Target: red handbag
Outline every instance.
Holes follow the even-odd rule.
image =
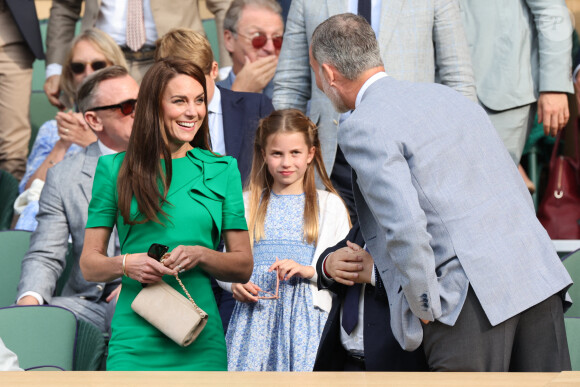
[[[548,183],[544,195],[538,209],[537,216],[541,223],[547,231],[551,239],[580,239],[580,194],[579,173],[580,161],[578,145],[578,120],[574,126],[575,156],[573,157],[558,155],[558,150],[563,130],[559,132],[556,138],[556,142],[553,148],[550,161]]]

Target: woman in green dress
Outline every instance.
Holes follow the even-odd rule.
[[[122,276],[122,287],[112,324],[107,370],[227,370],[226,349],[222,325],[210,283],[210,275],[224,281],[244,283],[249,280],[253,264],[244,212],[240,175],[234,157],[216,155],[209,150],[209,133],[206,114],[207,108],[205,77],[201,69],[189,62],[178,60],[162,60],[152,66],[143,80],[138,97],[133,128],[127,152],[100,158],[95,175],[80,269],[88,281],[109,281]],[[209,316],[207,324],[195,342],[187,347],[180,347],[133,311],[130,305],[144,284],[164,280],[183,294],[174,276],[178,274],[194,300]],[[169,246],[170,256],[161,263],[147,256],[148,248],[153,242]],[[117,229],[122,255],[113,257],[106,257],[107,244],[114,225]],[[225,240],[227,253],[215,251],[221,237]]]

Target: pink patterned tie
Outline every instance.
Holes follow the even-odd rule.
[[[146,38],[143,10],[143,0],[128,0],[127,19],[127,27],[126,31],[127,45],[131,50],[136,52],[144,45]]]

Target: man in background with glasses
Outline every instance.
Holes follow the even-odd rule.
[[[111,66],[92,74],[84,80],[79,89],[77,98],[79,107],[87,123],[99,139],[74,156],[59,163],[48,171],[46,182],[41,193],[37,218],[38,226],[31,237],[31,245],[23,261],[17,301],[17,305],[37,305],[47,304],[61,306],[71,310],[80,318],[93,324],[103,332],[107,332],[114,309],[119,280],[108,283],[86,282],[79,268],[79,261],[84,242],[84,234],[88,213],[88,207],[92,194],[93,176],[100,156],[126,150],[131,132],[138,89],[136,81],[128,75],[127,70],[120,66]],[[66,266],[71,267],[70,272],[60,295],[55,296],[58,281]],[[108,255],[118,254],[119,242],[115,231],[109,243]],[[72,252],[68,263],[69,235],[72,242]]]
[[[232,58],[233,66],[225,79],[217,83],[218,86],[236,91],[263,93],[271,99],[273,94],[273,80],[283,39],[284,25],[281,14],[282,10],[279,4],[274,0],[234,0],[226,14],[224,22],[224,38],[225,46]]]

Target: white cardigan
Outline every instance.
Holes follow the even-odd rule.
[[[333,246],[343,239],[347,234],[349,230],[348,212],[342,200],[336,195],[326,191],[321,190],[317,190],[319,205],[319,234],[317,246],[316,246],[311,265],[314,269],[314,275],[310,280],[309,286],[312,292],[313,305],[327,312],[331,310],[332,297],[329,291],[325,290],[318,291],[317,284],[316,263],[319,256],[329,247]],[[249,219],[249,193],[245,191],[244,196],[245,213],[246,219]],[[231,283],[227,282],[217,281],[220,286],[225,290],[231,292]]]

